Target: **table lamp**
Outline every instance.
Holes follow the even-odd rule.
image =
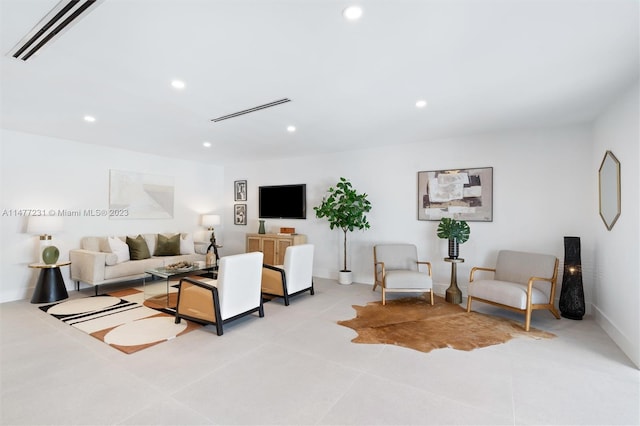
[[[55,264],[57,261],[59,256],[59,252],[58,248],[52,245],[52,234],[61,230],[63,221],[62,217],[54,216],[29,216],[27,228],[27,233],[39,235],[40,242],[39,253],[40,253],[39,260],[43,261],[46,264]]]

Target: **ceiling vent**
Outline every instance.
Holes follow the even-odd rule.
[[[10,56],[25,61],[37,52],[88,13],[96,5],[104,0],[62,0],[9,52]]]
[[[273,107],[285,103],[292,101],[286,97],[282,99],[278,100],[262,105],[261,105],[244,110],[233,113],[223,116],[212,119],[210,121],[217,122],[236,117],[246,114],[254,112],[271,107]]]

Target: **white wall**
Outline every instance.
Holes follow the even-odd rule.
[[[639,203],[640,195],[640,152],[639,148],[640,134],[640,104],[639,99],[640,87],[636,84],[603,114],[594,124],[594,148],[591,168],[597,171],[607,150],[611,150],[621,163],[621,215],[611,231],[607,230],[599,217],[594,222],[594,237],[597,245],[596,260],[594,307],[597,321],[636,365],[640,367],[640,317],[638,308],[640,301],[640,286],[638,279],[640,228],[639,229],[640,213]],[[597,185],[597,180],[593,180],[593,185]],[[597,200],[597,192],[592,195]]]
[[[470,268],[479,265],[493,266],[498,249],[505,248],[554,254],[562,260],[564,256],[563,236],[581,236],[585,288],[587,299],[591,298],[594,244],[592,225],[597,212],[593,180],[590,126],[575,126],[563,128],[515,131],[440,140],[401,146],[379,148],[286,160],[233,165],[225,168],[225,199],[232,199],[233,180],[248,179],[248,226],[228,225],[226,249],[235,252],[244,251],[244,233],[258,231],[257,187],[262,185],[307,183],[307,220],[266,220],[267,231],[277,231],[282,226],[292,226],[300,233],[307,234],[309,241],[316,245],[314,275],[335,278],[341,266],[342,231],[330,231],[327,222],[315,218],[313,207],[319,204],[328,186],[336,183],[340,175],[350,179],[357,190],[368,193],[373,208],[368,216],[372,229],[350,233],[350,266],[358,283],[373,283],[372,246],[380,242],[412,242],[418,245],[421,257],[432,262],[435,280],[442,291],[449,285],[450,265],[442,260],[446,256],[447,242],[436,237],[437,221],[417,221],[417,171],[455,168],[494,167],[494,222],[471,222],[471,239],[461,247],[461,255],[467,262],[458,266],[458,284],[465,291]]]
[[[26,217],[13,215],[12,209],[63,209],[76,210],[109,208],[109,170],[113,169],[174,177],[174,219],[139,220],[113,220],[103,217],[65,217],[63,231],[54,237],[54,243],[61,251],[61,260],[68,259],[68,250],[79,247],[80,238],[89,235],[120,235],[150,232],[200,232],[204,235],[204,230],[200,225],[200,213],[224,213],[220,205],[223,185],[223,168],[214,166],[115,149],[22,133],[0,130],[0,215],[0,280],[0,302],[31,297],[37,277],[38,270],[28,268],[29,264],[38,260],[37,248],[39,244],[38,237],[26,233]],[[68,289],[75,288],[69,277],[68,266],[62,271]],[[216,230],[216,235],[223,237],[224,230],[222,226]]]

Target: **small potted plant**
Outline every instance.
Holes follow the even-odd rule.
[[[352,280],[352,276],[351,271],[347,269],[347,233],[356,230],[363,230],[371,228],[365,214],[371,210],[371,204],[367,199],[367,193],[358,194],[349,181],[341,176],[339,181],[335,186],[328,189],[328,193],[323,199],[322,203],[314,208],[317,218],[326,218],[329,222],[330,229],[339,228],[344,232],[344,261],[343,268],[340,272],[339,284],[351,284]]]
[[[437,236],[442,239],[447,239],[449,243],[448,250],[449,259],[457,259],[459,255],[459,244],[463,244],[469,239],[470,233],[470,228],[466,221],[462,220],[457,220],[449,218],[442,218],[437,229]]]

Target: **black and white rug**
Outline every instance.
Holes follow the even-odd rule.
[[[65,301],[40,307],[43,311],[68,324],[100,340],[125,353],[130,354],[174,338],[200,327],[199,324],[184,320],[179,324],[175,324],[173,316],[163,312],[144,306],[144,294],[138,289],[127,289],[103,295]]]

